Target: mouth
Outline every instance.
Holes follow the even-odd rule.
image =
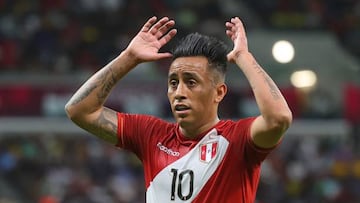
[[[185,105],[183,105],[177,104],[179,105],[175,105],[175,111],[180,112],[182,112],[190,109],[190,107]]]

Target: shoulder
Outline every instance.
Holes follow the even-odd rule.
[[[219,131],[230,130],[243,130],[250,129],[250,127],[253,122],[256,118],[257,117],[247,117],[249,118],[244,118],[237,120],[221,120],[217,126],[216,127]]]
[[[252,124],[255,119],[255,117],[247,117],[249,118],[245,118],[237,120],[221,120],[217,126],[216,127],[217,130],[219,134],[220,134],[224,137],[229,141],[238,144],[242,143],[246,143],[249,138],[250,140],[250,136],[251,126]]]
[[[140,148],[146,146],[150,143],[156,142],[156,138],[162,137],[167,135],[174,131],[176,125],[174,124],[154,116],[149,115],[137,114],[122,113],[118,113],[118,121],[119,125],[118,130],[118,137],[120,137],[120,143],[118,146],[140,154]]]
[[[131,125],[137,126],[140,127],[140,126],[147,127],[152,127],[152,126],[160,128],[174,127],[176,125],[175,124],[157,117],[150,115],[140,114],[120,113],[120,112],[116,115],[118,115],[118,118],[119,122],[123,122],[126,126]]]
[[[117,112],[118,119],[119,118],[127,119],[140,120],[163,120],[159,118],[152,115],[141,114],[137,114],[127,113]]]

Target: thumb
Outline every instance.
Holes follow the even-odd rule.
[[[167,58],[169,58],[173,56],[171,53],[167,52],[163,53],[158,53],[156,58],[158,59],[156,60]]]
[[[234,62],[234,54],[232,50],[231,53],[230,51],[227,55],[227,58],[228,62]]]

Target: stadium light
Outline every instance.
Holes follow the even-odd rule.
[[[272,54],[275,60],[280,63],[288,63],[292,61],[294,57],[295,53],[295,51],[293,45],[288,41],[284,40],[280,40],[280,41],[275,42],[272,48]]]
[[[310,88],[314,87],[317,82],[317,78],[316,73],[311,70],[299,70],[301,71],[297,71],[293,72],[290,79],[292,84],[296,87],[299,88]]]

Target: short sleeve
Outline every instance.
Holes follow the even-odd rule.
[[[133,152],[141,159],[144,153],[144,152],[148,151],[147,148],[150,144],[155,141],[154,137],[162,134],[166,132],[167,128],[170,124],[160,119],[153,116],[145,115],[133,114],[119,113],[117,114],[118,120],[118,130],[117,134],[118,138],[118,142],[116,146]]]
[[[279,144],[273,147],[269,148],[263,148],[256,146],[252,138],[251,137],[251,125],[255,118],[250,118],[251,121],[248,126],[247,124],[246,135],[246,140],[245,151],[246,159],[250,162],[256,165],[261,164],[266,158]]]
[[[229,129],[228,134],[230,140],[234,143],[234,147],[237,154],[242,157],[246,165],[251,166],[258,166],[269,154],[275,147],[268,149],[264,149],[256,146],[251,137],[251,126],[253,122],[256,118],[254,117],[248,117],[250,118],[245,118],[234,122]]]

